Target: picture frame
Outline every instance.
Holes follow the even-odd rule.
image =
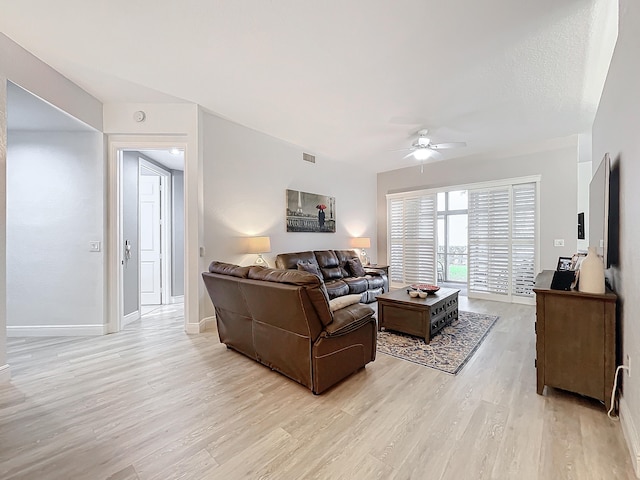
[[[336,233],[336,205],[335,198],[330,196],[286,189],[286,232],[305,232]]]
[[[568,271],[572,270],[573,262],[573,258],[571,257],[559,257],[559,258],[556,271]]]

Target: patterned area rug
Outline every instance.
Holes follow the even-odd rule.
[[[430,344],[425,344],[424,339],[396,332],[383,330],[378,333],[377,351],[386,354],[455,375],[471,357],[499,317],[490,315],[460,311],[458,320],[451,323],[432,338]]]

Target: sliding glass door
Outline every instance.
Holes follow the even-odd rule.
[[[387,195],[388,215],[388,255],[391,287],[401,287],[418,282],[467,284],[469,297],[528,303],[533,301],[533,285],[538,266],[538,187],[540,178],[536,176],[461,186],[455,188],[391,194]]]
[[[438,217],[438,261],[437,272],[438,282],[461,283],[467,283],[468,247],[467,216],[467,190],[458,190],[457,191],[441,192],[437,193]]]

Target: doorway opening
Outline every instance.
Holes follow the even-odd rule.
[[[184,303],[184,149],[174,148],[157,149],[123,148],[117,154],[120,167],[120,211],[119,215],[120,231],[119,239],[122,255],[120,329],[142,318],[142,316],[163,306]]]

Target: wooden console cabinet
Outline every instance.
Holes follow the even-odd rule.
[[[543,271],[536,278],[534,290],[536,294],[536,347],[537,393],[542,395],[545,385],[573,392],[603,401],[609,410],[616,365],[616,295],[609,290],[604,294],[593,294],[583,293],[576,290],[566,291],[549,289],[554,271]]]

